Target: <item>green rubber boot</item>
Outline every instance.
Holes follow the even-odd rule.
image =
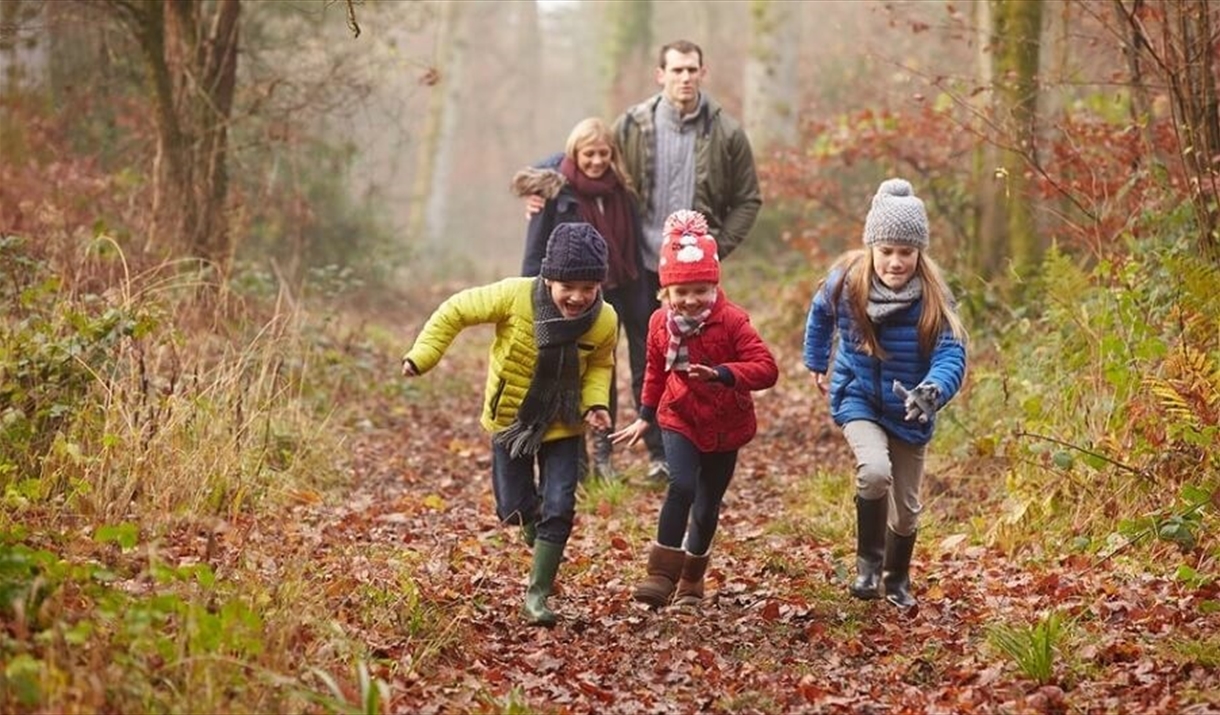
[[[551,595],[556,574],[566,545],[538,539],[534,543],[533,562],[529,585],[526,592],[523,610],[523,615],[530,625],[551,626],[556,623],[556,615],[547,606],[547,598]]]

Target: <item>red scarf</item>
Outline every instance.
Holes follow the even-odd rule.
[[[562,160],[559,169],[574,190],[583,220],[593,225],[606,241],[609,251],[608,272],[605,287],[609,289],[635,281],[638,277],[638,245],[632,213],[630,197],[613,170],[608,168],[600,178],[594,179],[582,173],[570,157],[565,156]],[[597,198],[601,199],[602,207],[598,206]]]

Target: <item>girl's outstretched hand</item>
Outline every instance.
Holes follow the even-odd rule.
[[[614,432],[609,435],[611,442],[615,444],[619,444],[626,442],[628,446],[632,446],[638,442],[650,427],[649,423],[646,420],[637,418],[634,422],[620,430]]]
[[[688,374],[691,379],[702,382],[717,380],[719,376],[714,367],[702,364],[691,364],[689,370]]]
[[[826,395],[828,391],[828,387],[826,383],[826,377],[825,373],[811,372],[816,386],[819,391],[822,395]]]

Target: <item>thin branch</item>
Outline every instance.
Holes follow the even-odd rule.
[[[349,28],[353,33],[353,38],[358,38],[361,33],[361,29],[357,21],[354,4],[355,0],[346,0],[347,12],[347,24]]]
[[[1025,431],[1017,431],[1014,436],[1021,437],[1028,437],[1046,441],[1075,450],[1082,453],[1102,460],[1118,468],[1143,478],[1151,480],[1150,474],[1145,470],[1139,469],[1118,461],[1105,455],[1053,437]]]

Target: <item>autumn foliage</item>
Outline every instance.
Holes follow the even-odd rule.
[[[398,359],[429,312],[460,283],[419,270],[393,282],[375,216],[345,201],[343,150],[290,132],[250,155],[293,168],[290,188],[236,178],[232,200],[240,258],[228,275],[145,247],[153,127],[137,98],[71,93],[54,109],[31,94],[4,96],[0,201],[0,712],[621,713],[651,712],[982,713],[1205,713],[1220,709],[1220,590],[1216,515],[1220,501],[1220,268],[1203,257],[1176,118],[1155,98],[1146,121],[1133,121],[1127,105],[1093,93],[1057,114],[1029,171],[1039,222],[1048,250],[1032,274],[989,276],[977,268],[978,182],[1004,180],[971,157],[1005,138],[971,111],[973,90],[941,83],[909,101],[806,117],[799,144],[758,158],[776,241],[760,230],[724,264],[726,291],[747,310],[782,367],[778,386],[758,395],[759,435],[742,453],[713,552],[704,609],[650,610],[631,600],[664,493],[646,480],[643,451],[615,454],[623,481],[581,484],[577,523],[552,604],[563,620],[551,631],[529,628],[517,617],[531,553],[493,514],[489,441],[477,424],[487,336],[472,330],[426,380],[401,380]],[[908,177],[928,204],[935,256],[946,266],[971,333],[969,384],[944,412],[930,456],[912,575],[919,608],[907,613],[846,595],[854,568],[853,463],[799,359],[805,308],[831,257],[858,243],[872,189],[887,174]],[[626,374],[618,374],[622,419],[633,417]]]

